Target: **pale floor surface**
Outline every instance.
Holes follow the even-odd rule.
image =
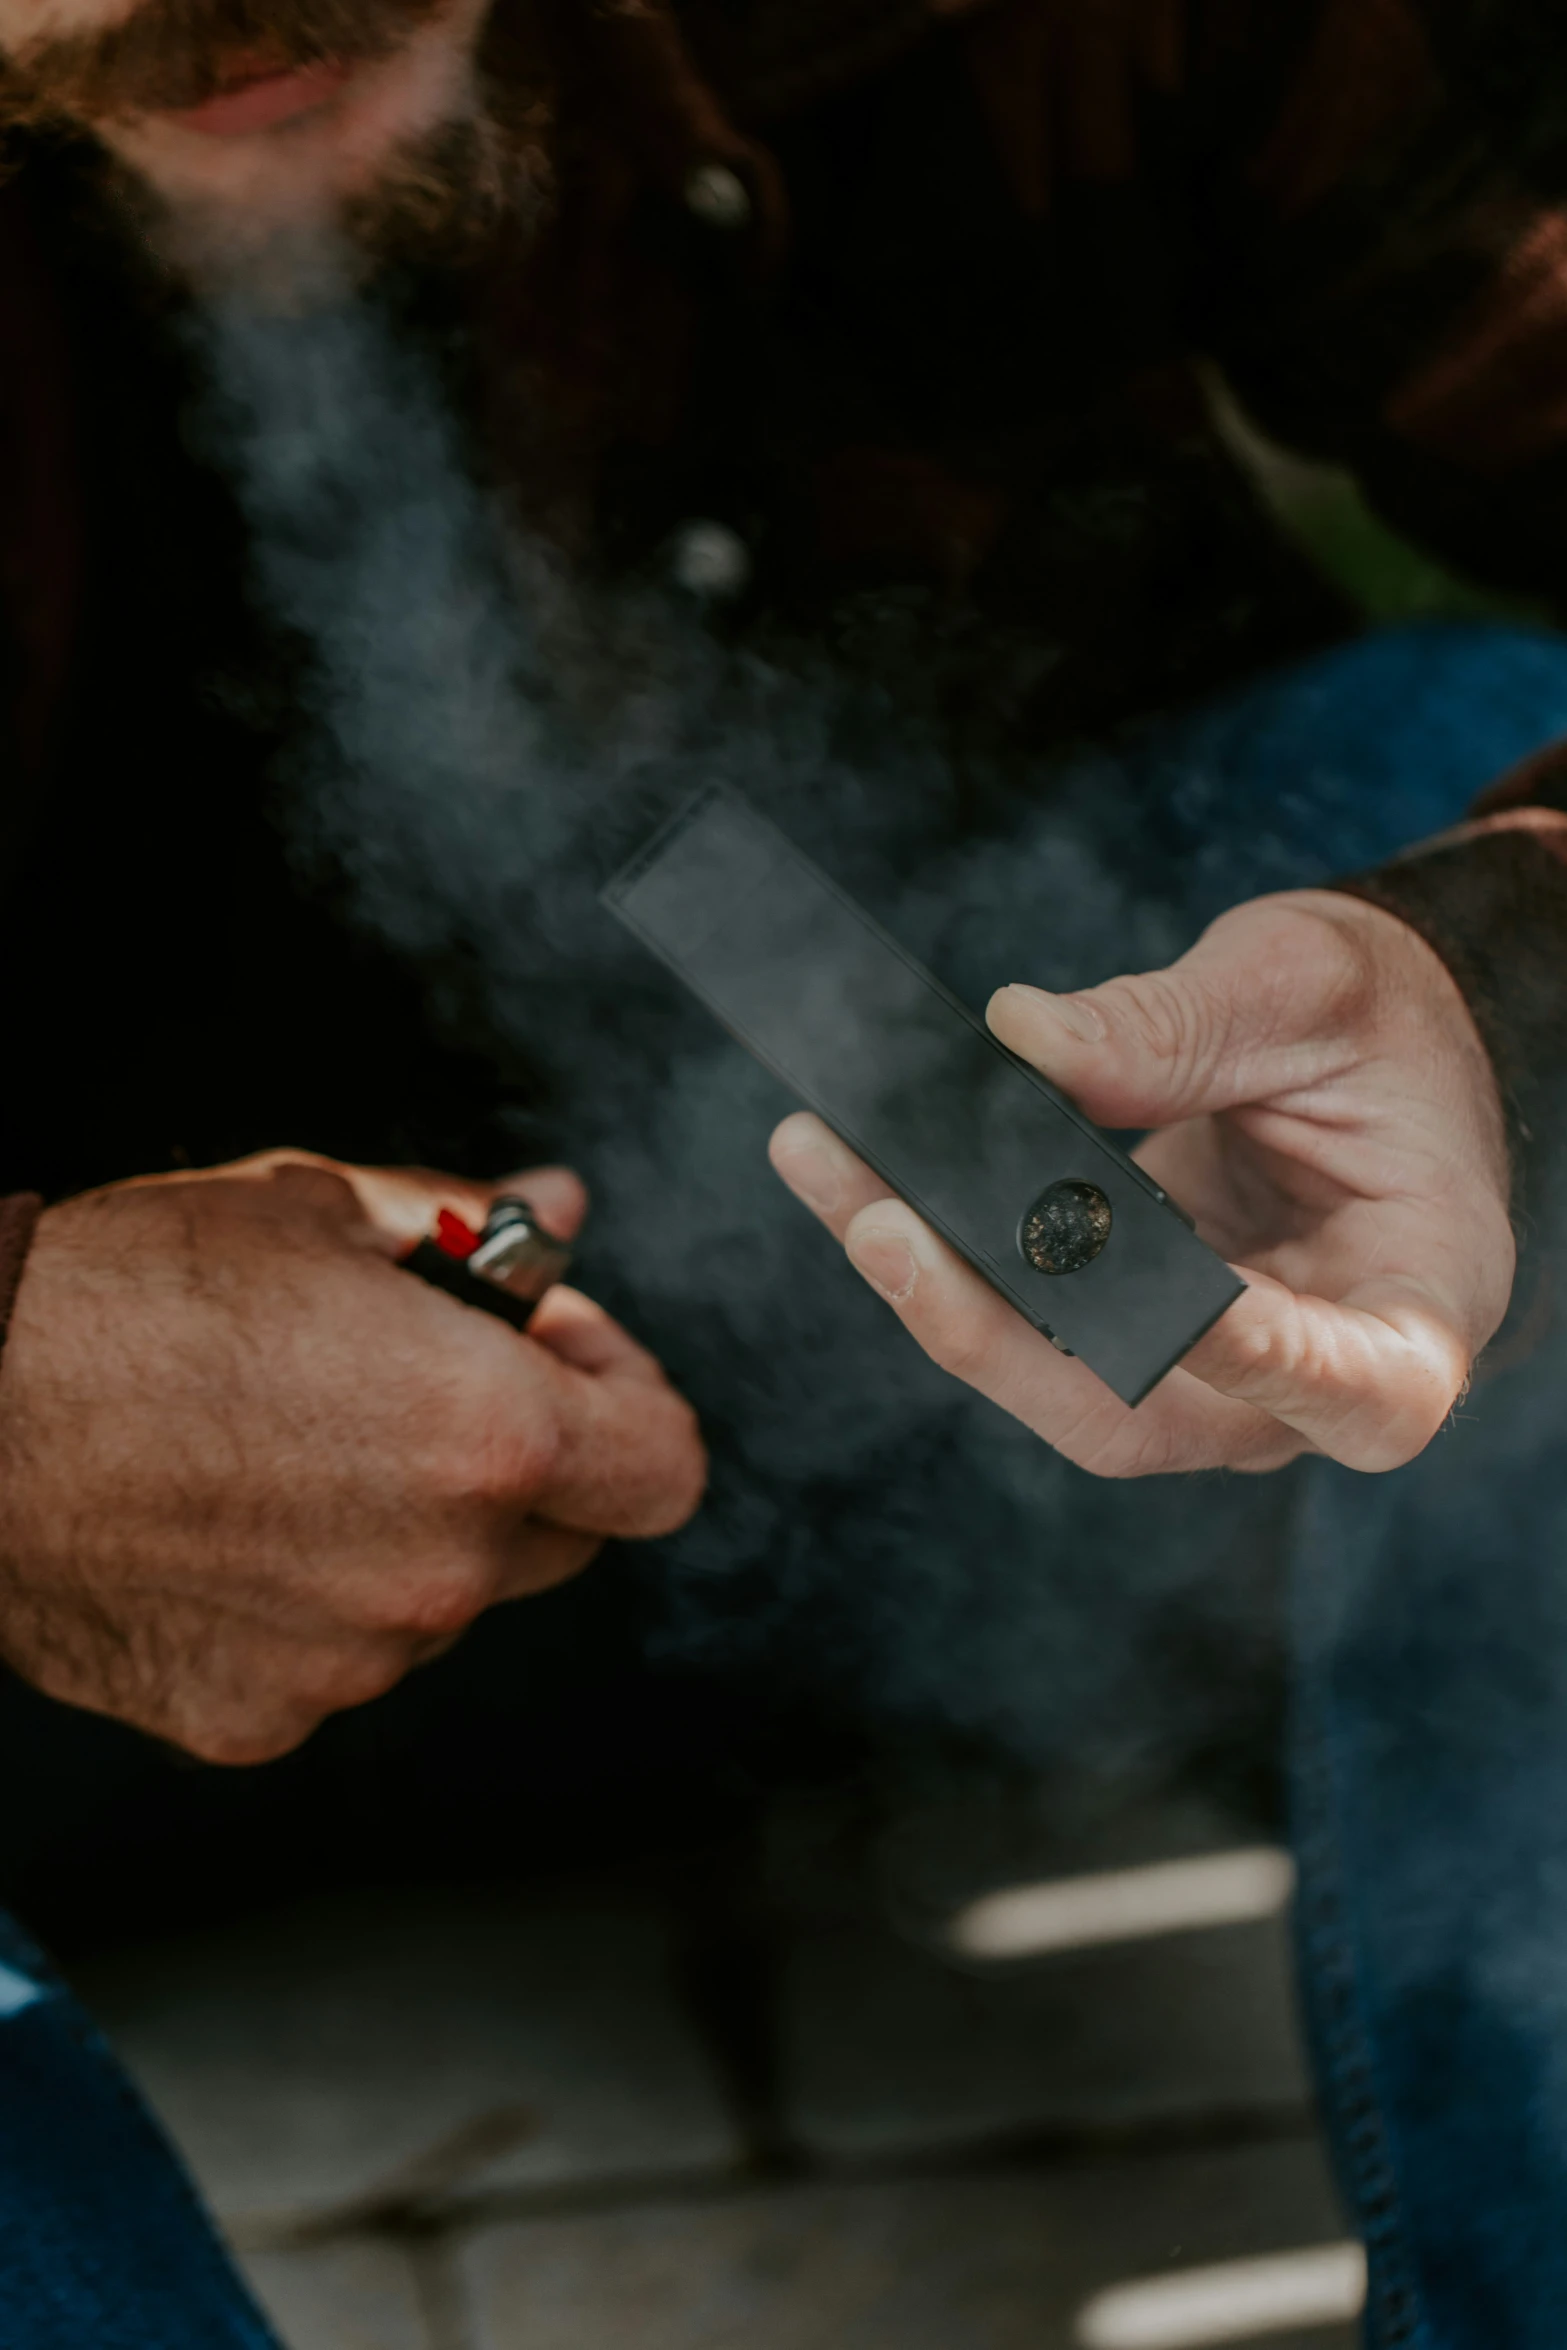
[[[1309,2108],[1280,1921],[1221,1927],[976,1974],[864,1906],[806,1899],[779,1917],[764,1957],[741,1945],[695,1964],[675,1921],[652,1895],[598,1889],[545,1898],[454,1893],[315,1904],[253,1924],[94,1962],[77,1981],[184,2149],[291,2350],[925,2350],[1073,2350],[1084,2304],[1124,2280],[1343,2238]],[[1283,2350],[1349,2350],[1352,2328],[1329,2325],[1249,2337]]]

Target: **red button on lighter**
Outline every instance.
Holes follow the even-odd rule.
[[[482,1230],[477,1233],[449,1208],[440,1210],[434,1236],[421,1240],[400,1260],[405,1268],[460,1301],[499,1317],[518,1330],[524,1329],[541,1297],[568,1271],[572,1253],[542,1229],[527,1201],[517,1197],[502,1197],[493,1204]]]

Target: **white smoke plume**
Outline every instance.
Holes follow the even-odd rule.
[[[460,435],[432,369],[367,299],[270,316],[228,296],[209,305],[202,342],[216,432],[248,519],[261,601],[311,648],[312,703],[301,719],[294,786],[302,856],[332,859],[348,876],[357,919],[436,972],[454,950],[483,972],[489,1023],[546,1086],[541,1146],[581,1167],[595,1196],[580,1278],[658,1351],[702,1410],[716,1457],[713,1496],[692,1530],[654,1555],[668,1643],[695,1655],[766,1647],[835,1702],[903,1721],[941,1719],[1041,1766],[1069,1756],[1121,1772],[1203,1740],[1217,1682],[1264,1673],[1273,1635],[1265,1556],[1284,1488],[1209,1478],[1131,1488],[1094,1483],[928,1365],[765,1165],[765,1137],[788,1101],[624,935],[597,902],[598,887],[676,797],[715,775],[735,781],[973,1001],[1008,977],[1065,985],[1160,961],[1182,943],[1180,916],[1127,890],[1079,820],[1034,809],[1003,839],[964,841],[951,762],[874,696],[855,705],[822,666],[787,670],[718,650],[689,609],[651,593],[590,600],[566,586],[465,469]],[[1110,763],[1085,795],[1105,814]]]

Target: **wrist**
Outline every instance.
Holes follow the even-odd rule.
[[[1494,1070],[1507,1132],[1515,1224],[1539,1221],[1567,1140],[1567,1070],[1562,1049],[1567,1027],[1567,817],[1550,808],[1519,808],[1476,820],[1417,847],[1373,872],[1351,876],[1334,885],[1334,891],[1377,908],[1408,926],[1442,963],[1462,998]]]

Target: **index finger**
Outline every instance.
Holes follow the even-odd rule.
[[[1095,1474],[1124,1477],[1225,1465],[1249,1469],[1276,1466],[1302,1448],[1298,1439],[1264,1412],[1219,1394],[1177,1369],[1138,1410],[1127,1408],[1081,1363],[1058,1352],[811,1113],[799,1113],[784,1121],[772,1138],[769,1156],[782,1177],[851,1251],[851,1260],[881,1293],[932,1361],[1006,1410],[1056,1449]],[[877,1257],[890,1242],[895,1260],[881,1268]]]
[[[1468,1352],[1449,1311],[1415,1279],[1389,1276],[1352,1290],[1338,1303],[1297,1293],[1264,1273],[1238,1267],[1249,1286],[1135,1414],[1126,1410],[1079,1364],[1065,1361],[945,1246],[818,1119],[803,1113],[786,1120],[773,1137],[771,1157],[782,1177],[870,1267],[864,1244],[875,1235],[911,1248],[917,1280],[882,1290],[927,1353],[1083,1465],[1112,1476],[1225,1464],[1238,1467],[1272,1466],[1306,1444],[1358,1470],[1385,1470],[1411,1460],[1440,1429],[1469,1375]]]
[[[804,1111],[792,1114],[776,1128],[769,1142],[769,1160],[782,1180],[842,1242],[850,1221],[860,1208],[892,1195],[886,1182],[861,1161],[817,1115]]]

